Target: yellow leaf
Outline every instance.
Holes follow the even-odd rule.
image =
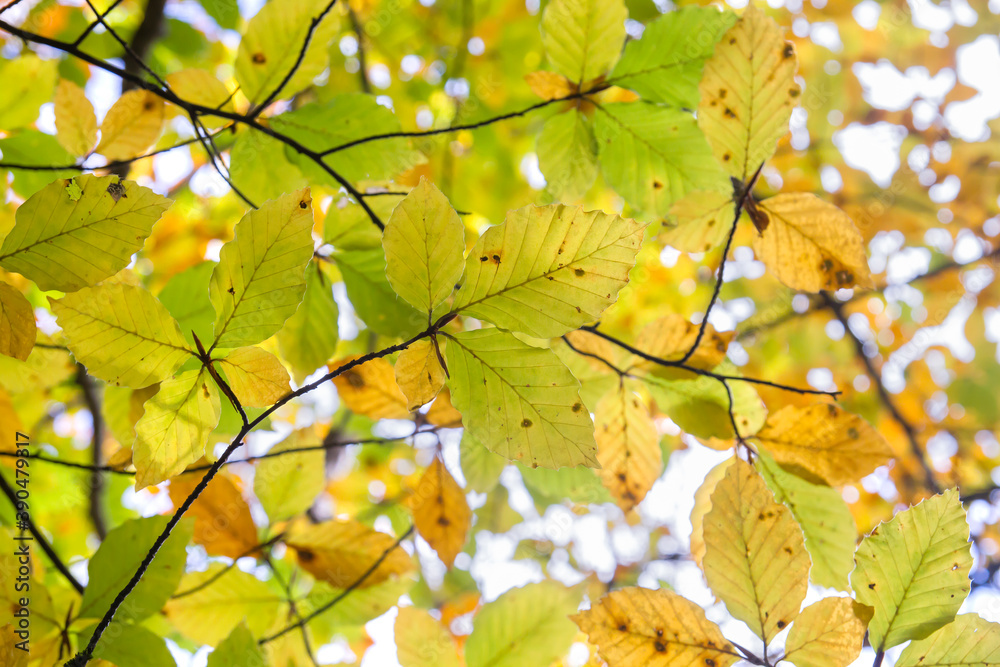
[[[395,624],[395,640],[398,661],[402,667],[460,667],[462,663],[458,655],[457,647],[451,635],[441,623],[426,611],[413,607],[401,607],[398,612]]]
[[[735,459],[728,459],[714,467],[707,473],[705,479],[694,495],[694,503],[690,517],[692,528],[690,540],[690,553],[693,561],[702,567],[705,552],[704,531],[704,523],[705,517],[712,508],[712,494],[720,481],[724,478],[728,469]]]
[[[872,608],[861,604],[848,597],[829,597],[821,600],[805,608],[792,626],[786,641],[785,658],[798,667],[847,667],[857,658],[861,650],[865,632],[872,615]]]
[[[17,450],[19,443],[17,432],[21,431],[23,426],[10,397],[6,390],[0,387],[0,439],[0,452],[13,453]],[[2,456],[0,460],[0,466],[15,468],[17,463],[14,457]]]
[[[258,347],[251,346],[238,348],[230,352],[221,365],[236,396],[244,406],[255,407],[263,407],[270,406],[290,391],[289,376],[285,368],[275,356]]]
[[[805,549],[803,535],[787,507],[778,503],[757,472],[746,461],[736,460],[712,493],[712,508],[705,518],[704,537],[706,548],[703,565],[709,587],[723,601],[732,616],[743,621],[767,643],[797,617],[808,586],[809,556]]]
[[[770,416],[762,429],[754,436],[761,448],[769,452],[783,468],[812,481],[838,486],[858,481],[878,467],[887,464],[894,454],[884,438],[859,416],[846,412],[831,402],[804,407],[787,406]]]
[[[212,74],[206,70],[195,68],[189,68],[167,75],[165,80],[173,92],[180,98],[185,101],[206,107],[229,111],[233,111],[232,96],[224,84]],[[209,129],[223,126],[229,123],[228,119],[208,116],[202,116],[200,120]],[[167,108],[169,113],[176,114],[180,112],[179,107],[171,105]]]
[[[759,235],[754,236],[752,244],[755,254],[780,281],[791,288],[812,292],[855,287],[874,287],[869,268],[862,236],[848,215],[836,206],[808,193],[786,193],[767,199],[758,205],[760,215],[766,219],[766,225]]]
[[[649,324],[641,331],[636,342],[636,347],[653,356],[669,361],[681,360],[696,342],[700,327],[677,314],[669,314]],[[711,325],[706,325],[705,331],[693,355],[685,363],[690,366],[708,370],[716,367],[725,359],[729,344],[734,337],[735,332],[718,333]],[[667,379],[684,379],[693,377],[691,373],[682,369],[674,369],[636,358],[636,368]]]
[[[236,558],[245,556],[258,544],[257,531],[249,507],[232,479],[223,472],[215,476],[190,507],[186,514],[195,518],[193,541],[204,546],[208,554]],[[176,508],[191,494],[204,475],[202,471],[182,475],[171,480],[169,487],[170,497]]]
[[[396,383],[394,369],[388,361],[378,358],[368,361],[345,372],[333,379],[340,398],[349,410],[373,419],[406,419],[410,414],[407,400]],[[328,364],[331,371],[359,357],[353,356]]]
[[[621,362],[621,349],[607,340],[596,335],[583,330],[575,330],[564,335],[565,341],[572,346],[574,354],[578,354],[591,368],[604,374],[613,372],[608,363],[618,367]]]
[[[423,475],[412,496],[406,502],[413,512],[415,525],[418,532],[437,553],[440,559],[450,568],[455,558],[465,545],[466,537],[471,524],[471,512],[464,493],[440,459],[436,458]]]
[[[619,59],[626,36],[625,27],[628,11],[623,0],[553,0],[546,7],[541,23],[542,41],[549,63],[556,71],[579,84],[607,73]]]
[[[462,426],[462,415],[453,405],[451,401],[451,395],[448,388],[443,388],[428,410],[425,416],[428,422],[433,425],[457,428]]]
[[[60,144],[73,155],[86,156],[97,142],[97,122],[95,113],[92,105],[81,88],[73,82],[64,79],[60,81],[56,89],[54,101],[54,109],[57,138]]]
[[[95,150],[110,160],[124,160],[142,155],[159,137],[164,124],[165,117],[163,100],[151,92],[144,90],[132,90],[124,93],[114,104],[105,116],[101,126],[101,141]]]
[[[425,339],[416,342],[399,354],[394,369],[396,382],[407,399],[407,409],[412,411],[433,400],[444,385],[447,378],[432,341]]]
[[[660,241],[684,252],[695,253],[706,252],[724,243],[733,225],[736,205],[731,192],[699,190],[690,193],[673,204],[669,212],[668,220],[664,221]]]
[[[785,41],[778,24],[751,2],[737,23],[724,34],[705,66],[700,86],[701,100],[698,107],[697,120],[718,159],[729,173],[745,183],[775,151],[776,142],[787,133],[790,114],[800,91],[794,79],[797,62],[793,45]]]
[[[617,388],[603,397],[596,407],[595,416],[595,438],[598,448],[597,457],[601,467],[599,474],[605,487],[609,489],[621,509],[626,513],[642,501],[662,472],[663,466],[657,431],[648,409],[628,383],[621,382]]]
[[[656,590],[634,587],[611,592],[588,610],[570,617],[589,637],[590,642],[598,646],[600,655],[613,667],[671,667],[675,665],[713,665],[717,667],[728,667],[739,661],[741,657],[734,646],[729,643],[715,624],[707,620],[701,607],[669,590]]]
[[[318,437],[313,429],[295,430],[282,442],[274,446],[258,464],[254,476],[254,492],[272,523],[290,518],[309,509],[316,497],[322,492],[325,481],[325,455]],[[293,454],[284,452],[306,449],[310,450]]]
[[[28,651],[17,648],[17,644],[21,643],[22,640],[15,634],[16,629],[14,625],[8,624],[0,628],[0,662],[7,667],[27,667],[29,655]]]
[[[6,283],[0,282],[0,353],[23,361],[27,359],[35,343],[37,331],[33,310],[30,304],[21,292]]]
[[[576,92],[577,86],[563,75],[553,72],[541,70],[528,73],[523,77],[533,93],[544,100],[560,99]]]
[[[413,563],[409,555],[399,546],[394,546],[395,540],[392,536],[375,531],[353,520],[333,520],[322,523],[300,527],[291,531],[286,543],[296,551],[299,565],[316,578],[341,588],[354,584],[385,554],[383,562],[357,587],[362,588],[378,584],[392,576],[405,574],[413,570]]]

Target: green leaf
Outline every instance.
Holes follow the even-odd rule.
[[[391,336],[405,336],[419,331],[427,326],[427,316],[412,308],[393,291],[386,277],[386,261],[383,249],[379,247],[371,250],[360,250],[337,252],[331,255],[340,270],[348,296],[358,316],[375,333]]]
[[[294,432],[270,450],[265,458],[257,465],[254,480],[254,492],[272,523],[292,518],[310,508],[325,486],[325,453],[320,447],[320,441],[313,429],[302,429]],[[282,452],[297,450],[311,446],[313,450],[295,454],[276,455]]]
[[[137,471],[136,490],[157,484],[182,472],[186,466],[204,456],[208,437],[219,422],[221,409],[219,393],[205,369],[185,372],[161,383],[159,391],[144,404],[144,414],[135,425],[136,439],[133,448],[133,463]]]
[[[325,103],[311,103],[271,119],[272,127],[313,150],[321,153],[351,141],[374,135],[401,131],[399,120],[391,110],[378,104],[372,96],[356,93],[337,96]],[[332,153],[323,159],[326,164],[350,181],[388,179],[424,161],[423,156],[410,148],[409,140],[405,138],[392,138],[373,141]],[[320,182],[339,187],[339,183],[311,159],[295,153],[292,158],[312,182]]]
[[[234,239],[224,245],[220,252],[220,261],[213,273],[210,285],[210,298],[216,312],[214,347],[236,347],[257,344],[274,334],[295,311],[305,291],[304,271],[313,254],[311,197],[308,190],[302,190],[267,202],[258,209],[247,213],[236,226]]]
[[[534,498],[559,503],[568,500],[575,503],[596,504],[613,501],[612,496],[595,471],[589,468],[578,467],[553,470],[545,468],[533,468],[518,464],[518,469],[526,486]]]
[[[975,613],[958,615],[955,620],[934,633],[925,639],[911,642],[903,651],[896,663],[896,667],[1000,667],[1000,624],[987,621]]]
[[[633,90],[647,100],[690,109],[696,107],[700,96],[698,86],[705,60],[712,55],[716,43],[724,32],[736,21],[737,16],[731,12],[721,12],[713,7],[688,7],[666,13],[647,25],[640,39],[629,41],[622,57],[609,77],[611,83]]]
[[[301,62],[297,62],[313,19],[317,18],[329,2],[325,0],[283,0],[265,4],[249,22],[238,49],[235,64],[235,76],[242,92],[253,103],[262,103],[295,67],[295,73],[274,98],[281,99],[291,96],[311,84],[312,80],[324,71],[329,59],[328,45],[340,27],[336,12],[328,12],[311,37],[308,48]]]
[[[95,376],[110,384],[141,388],[169,378],[193,354],[174,320],[164,306],[143,288],[121,283],[107,283],[96,287],[82,289],[61,299],[51,299],[52,309],[74,355]]]
[[[155,540],[165,528],[170,518],[166,515],[129,520],[110,531],[88,563],[88,580],[79,609],[79,616],[85,618],[101,617],[137,570]],[[186,560],[186,546],[193,535],[193,522],[186,520],[175,526],[132,592],[126,599],[118,615],[123,619],[126,615],[134,623],[159,612],[175,590],[184,572]]]
[[[542,40],[549,62],[553,69],[578,85],[606,73],[618,59],[626,36],[624,24],[629,15],[623,0],[552,0],[547,6],[541,22]]]
[[[710,377],[701,376],[696,379],[668,381],[651,375],[644,379],[659,409],[666,414],[685,431],[700,438],[731,439],[735,436],[730,417],[729,395],[721,382]],[[728,381],[733,397],[733,414],[742,436],[746,437],[757,432],[766,421],[767,412],[752,384],[740,381]],[[728,361],[716,368],[716,372],[728,375],[739,374]]]
[[[396,207],[385,226],[382,240],[386,259],[386,276],[394,291],[416,309],[429,314],[452,293],[462,276],[465,244],[465,227],[443,193],[429,181],[422,180]]]
[[[215,313],[209,295],[209,283],[217,262],[206,261],[172,276],[157,296],[158,300],[169,312],[177,322],[183,335],[194,346],[192,331],[204,342],[211,339]]]
[[[245,193],[252,193],[251,197],[254,201],[275,199],[284,194],[295,192],[307,186],[308,182],[298,167],[287,158],[285,151],[285,145],[276,139],[255,130],[248,130],[238,135],[231,151],[231,165],[230,176],[234,184]]]
[[[332,245],[337,251],[369,250],[382,247],[382,232],[372,222],[369,216],[360,205],[345,197],[329,206],[323,229],[323,243]],[[397,194],[369,198],[366,202],[381,220],[387,220],[402,197]]]
[[[634,208],[649,215],[666,217],[672,203],[694,190],[711,190],[725,187],[728,180],[715,159],[704,136],[697,126],[692,116],[681,111],[641,102],[605,104],[599,107],[594,120],[594,129],[597,140],[602,170],[608,183]]]
[[[536,150],[539,162],[539,167],[546,179],[548,191],[559,200],[572,202],[581,199],[593,184],[598,170],[596,141],[590,123],[578,109],[571,109],[563,113],[553,116],[546,122],[538,136]]]
[[[482,493],[486,493],[495,487],[499,481],[500,475],[508,464],[504,458],[490,451],[472,436],[467,429],[464,428],[460,443],[460,454],[461,468],[466,488]]]
[[[549,338],[559,336],[597,319],[616,300],[618,292],[624,287],[642,242],[644,225],[630,219],[597,211],[586,212],[580,207],[551,205],[542,207],[530,206],[509,212],[504,223],[487,229],[468,255],[464,280],[456,295],[452,311],[486,320],[506,329],[520,331],[539,338]]]
[[[970,590],[969,574],[972,564],[969,543],[969,529],[957,489],[950,489],[895,515],[892,520],[880,524],[862,541],[855,555],[856,568],[851,575],[851,585],[858,601],[873,607],[875,611],[869,626],[869,641],[875,650],[882,651],[909,640],[922,639],[952,621]]]
[[[685,252],[694,253],[707,252],[713,248],[723,244],[731,231],[735,215],[736,204],[733,200],[733,194],[730,187],[730,191],[694,191],[677,201],[671,206],[668,219],[663,222],[663,230],[660,236],[661,241]]]
[[[765,452],[758,453],[760,465],[758,469],[777,501],[785,504],[801,527],[805,538],[805,546],[811,557],[812,563],[810,578],[813,583],[841,590],[849,590],[849,575],[853,565],[853,556],[857,530],[853,516],[839,491],[828,486],[811,483],[784,470]]]
[[[303,380],[334,356],[338,339],[338,308],[334,298],[331,285],[323,274],[319,264],[315,263],[306,269],[306,290],[302,300],[295,312],[277,333],[277,342],[282,359],[291,365],[296,382],[301,384]]]
[[[119,182],[117,176],[98,177],[84,173],[72,180],[83,192],[74,198],[70,180],[57,180],[29,198],[17,211],[15,225],[0,247],[0,266],[7,270],[18,272],[34,281],[43,290],[74,291],[110,277],[128,265],[133,254],[141,249],[153,226],[170,204],[170,200],[130,181]]]
[[[117,665],[142,665],[146,667],[176,667],[176,662],[169,650],[164,639],[143,626],[131,624],[123,625],[115,623],[111,631],[107,632],[98,643],[93,658],[101,659]],[[88,641],[92,632],[88,631],[81,635],[81,641]]]
[[[226,639],[222,641],[212,653],[208,656],[207,667],[231,667],[239,665],[260,666],[267,664],[263,654],[255,638],[251,633],[245,620],[236,626]]]
[[[530,347],[505,331],[489,328],[459,333],[451,337],[445,351],[449,370],[452,403],[462,413],[464,426],[490,450],[508,459],[521,461],[528,465],[553,468],[582,465],[598,467],[592,421],[578,394],[579,383],[550,349]]]
[[[564,654],[569,648],[578,629],[567,617],[577,611],[580,599],[580,592],[552,581],[544,581],[508,591],[492,602],[485,605],[474,619],[473,631],[464,645],[467,667],[520,667],[524,665],[548,665]]]
[[[27,166],[54,166],[71,165],[75,163],[75,158],[62,147],[55,136],[28,129],[24,130],[0,140],[0,151],[3,155],[3,163],[16,164]],[[23,198],[30,197],[57,178],[71,178],[78,174],[78,170],[51,170],[9,169],[14,178],[12,189]]]
[[[23,53],[18,56],[7,60],[0,68],[0,81],[4,81],[4,85],[0,88],[0,130],[7,131],[32,124],[38,117],[41,105],[52,100],[57,77],[57,61],[52,59],[44,60],[30,53]],[[5,152],[4,159],[9,159]]]
[[[208,15],[215,20],[220,27],[230,30],[234,30],[237,28],[240,16],[237,0],[198,0],[200,5],[203,7]]]

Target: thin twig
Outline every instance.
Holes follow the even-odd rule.
[[[104,23],[103,19],[109,15],[109,14],[125,0],[115,0],[104,12],[100,13],[95,12],[97,15],[97,20],[90,22],[84,30],[73,43],[74,45],[79,46],[94,29],[99,25],[103,25]]]

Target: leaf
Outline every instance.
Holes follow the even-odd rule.
[[[51,99],[57,76],[57,61],[50,59],[43,60],[33,54],[23,53],[16,57],[9,57],[0,69],[0,79],[6,83],[0,90],[0,130],[7,131],[30,125],[38,119],[40,106]],[[4,152],[4,160],[10,160],[9,156]]]
[[[461,667],[462,663],[454,640],[442,623],[425,611],[412,606],[400,608],[396,618],[394,635],[398,661],[402,667]]]
[[[216,262],[205,261],[173,276],[156,297],[175,319],[189,344],[195,350],[192,332],[203,341],[210,340],[215,313],[209,297],[209,284]]]
[[[170,378],[183,363],[193,356],[176,323],[163,306],[143,288],[117,283],[107,283],[96,287],[82,289],[61,299],[52,299],[50,303],[73,355],[88,368],[88,372],[110,384],[141,388]]]
[[[544,100],[559,99],[573,94],[577,89],[576,85],[565,77],[554,72],[539,70],[524,75],[525,80],[533,93]]]
[[[686,7],[669,12],[648,23],[640,39],[631,40],[626,44],[624,54],[608,78],[613,84],[634,90],[644,99],[684,108],[696,108],[700,95],[698,88],[705,60],[710,57],[723,32],[732,26],[737,17],[732,12],[721,12],[713,7]]]
[[[589,609],[570,617],[598,648],[601,656],[613,667],[624,667],[628,665],[642,665],[650,667],[667,667],[671,665],[713,665],[717,667],[729,667],[740,660],[740,654],[723,636],[718,626],[707,620],[702,608],[671,591],[630,587],[609,593]]]
[[[236,226],[234,238],[223,246],[220,252],[220,261],[213,272],[209,296],[216,311],[214,347],[235,347],[256,344],[275,334],[295,311],[305,291],[304,271],[313,255],[311,197],[307,189],[267,202],[261,207],[246,214]]]
[[[386,359],[376,358],[348,370],[333,379],[338,395],[345,406],[353,412],[374,419],[406,419],[411,415],[407,400],[396,383],[394,369]],[[332,371],[360,357],[358,355],[337,360],[328,365]]]
[[[839,491],[828,486],[811,483],[780,468],[768,454],[760,452],[758,469],[777,501],[786,505],[803,531],[806,548],[810,555],[812,563],[810,578],[816,584],[841,590],[849,590],[849,575],[853,567],[853,556],[857,532],[855,522],[850,510]]]
[[[462,276],[465,244],[465,229],[459,217],[446,198],[431,182],[421,179],[421,183],[399,202],[386,224],[383,237],[386,261],[386,276],[394,291],[416,309],[431,314],[454,290]]]
[[[257,199],[269,200],[276,199],[286,193],[294,192],[304,188],[309,184],[298,167],[289,160],[285,152],[285,144],[261,132],[253,130],[247,130],[238,134],[230,154],[230,178],[241,191],[255,194]]]
[[[693,506],[690,517],[692,528],[690,539],[690,553],[693,561],[703,568],[703,561],[705,553],[704,528],[705,517],[712,508],[712,495],[721,480],[725,478],[728,469],[736,459],[730,458],[715,466],[706,474],[704,480],[695,493]]]
[[[706,370],[714,369],[725,360],[729,344],[735,338],[735,332],[718,333],[711,325],[707,325],[699,340],[700,325],[694,324],[681,315],[669,314],[654,321],[643,328],[636,341],[636,347],[650,355],[669,361],[680,361],[698,341],[698,346],[685,364],[689,366]],[[674,369],[637,358],[634,364],[636,368],[665,379],[691,379],[695,377],[691,372],[681,369]]]
[[[969,574],[972,564],[968,541],[969,529],[957,489],[950,489],[897,514],[889,521],[880,523],[860,544],[855,555],[856,568],[851,575],[851,585],[859,602],[874,607],[874,615],[869,625],[869,640],[875,651],[882,651],[910,640],[923,639],[952,621],[970,590]]]
[[[237,665],[258,665],[262,666],[267,664],[263,654],[246,622],[240,622],[232,631],[226,639],[219,643],[215,650],[208,656],[207,667],[231,667]]]
[[[236,559],[247,555],[258,544],[257,531],[248,506],[233,478],[224,473],[219,473],[213,478],[188,509],[186,515],[195,518],[193,541],[205,547],[207,553]],[[203,471],[181,475],[171,480],[169,494],[175,508],[179,507],[193,492],[205,474]]]
[[[290,365],[297,384],[301,384],[306,377],[324,365],[335,354],[338,338],[338,323],[339,312],[332,290],[317,262],[306,269],[306,290],[302,300],[295,312],[277,333],[277,343],[282,359]]]
[[[460,445],[460,459],[462,473],[466,483],[466,488],[481,493],[486,493],[494,488],[498,484],[500,475],[508,464],[507,460],[489,450],[478,441],[465,429],[462,434]]]
[[[140,664],[146,667],[176,667],[176,663],[169,650],[164,639],[143,626],[134,624],[124,625],[115,625],[116,632],[108,632],[98,643],[93,655],[95,659],[103,660],[119,665]],[[92,632],[86,632],[81,634],[81,640],[87,641]]]
[[[710,588],[723,601],[732,616],[745,622],[751,630],[767,643],[797,617],[808,586],[809,557],[804,546],[802,532],[787,508],[777,502],[753,467],[738,459],[726,472],[712,494],[712,510],[705,516],[704,527],[705,554],[702,565]]]
[[[731,193],[714,190],[698,190],[690,193],[672,205],[660,236],[660,241],[684,252],[695,253],[706,252],[725,243],[734,221],[736,204]]]
[[[15,225],[0,247],[0,266],[9,271],[18,272],[34,281],[42,291],[54,290],[72,292],[110,277],[127,266],[133,254],[140,251],[153,226],[172,202],[131,181],[119,181],[116,176],[98,177],[84,173],[71,180],[57,180],[36,193],[17,209]],[[83,191],[75,199],[67,189],[73,182]]]
[[[29,656],[28,652],[16,647],[21,641],[20,637],[16,634],[16,628],[14,624],[8,623],[0,628],[0,658],[7,667],[28,667],[28,662]]]
[[[690,114],[642,102],[601,104],[594,118],[594,131],[597,141],[602,171],[608,183],[635,209],[649,215],[665,217],[673,202],[696,190],[709,190],[723,188],[727,180],[713,156],[704,136]]]
[[[253,407],[264,407],[272,405],[290,391],[290,380],[287,372],[275,356],[258,347],[243,347],[232,350],[220,364],[235,395],[242,405]]]
[[[460,333],[451,338],[446,350],[451,379],[452,401],[462,414],[464,424],[474,437],[492,451],[510,460],[519,460],[533,467],[540,465],[552,468],[582,465],[598,467],[592,421],[578,395],[579,383],[551,350],[531,347],[503,330],[490,328]]]
[[[11,189],[23,198],[28,198],[58,178],[69,179],[79,174],[76,170],[52,170],[48,169],[36,170],[30,169],[31,166],[48,167],[74,164],[74,159],[59,143],[55,136],[28,129],[20,131],[0,140],[0,151],[3,155],[3,163],[11,163],[30,167],[25,169],[9,168],[10,173],[15,177]],[[8,229],[5,224],[0,230]]]
[[[230,112],[234,111],[232,96],[226,86],[209,71],[197,68],[190,68],[174,72],[166,76],[165,81],[176,96],[187,102],[206,107]],[[231,122],[227,119],[218,117],[202,116],[199,120],[208,129],[222,127]],[[178,111],[179,107],[167,107]]]
[[[540,168],[546,179],[548,191],[561,201],[575,201],[582,198],[594,183],[598,171],[597,146],[591,126],[582,113],[576,109],[571,109],[563,113],[552,116],[544,125],[538,137],[536,150]]]
[[[452,567],[455,558],[463,549],[471,523],[472,514],[463,492],[442,462],[440,458],[436,458],[426,470],[413,493],[407,500],[407,504],[413,512],[415,525],[418,533],[435,551],[447,567]]]
[[[556,337],[597,319],[616,300],[618,292],[624,287],[642,241],[643,225],[632,220],[596,211],[586,212],[580,207],[551,205],[543,207],[529,206],[508,213],[505,222],[486,230],[468,255],[464,280],[456,295],[452,311],[490,321],[500,327],[542,338]]]
[[[103,155],[109,160],[127,160],[141,155],[156,142],[162,131],[165,120],[164,101],[150,90],[131,90],[122,94],[106,114],[101,125],[101,140],[95,151]]]
[[[257,465],[254,476],[254,494],[260,502],[272,524],[295,516],[309,509],[318,495],[322,492],[325,484],[325,452],[320,449],[320,440],[312,429],[301,429],[292,432],[286,439],[273,447]],[[293,454],[282,454],[286,452],[298,450],[306,447],[315,449]]]
[[[595,413],[595,436],[598,448],[597,457],[601,465],[600,475],[604,486],[610,490],[618,505],[624,512],[628,512],[642,501],[662,472],[663,466],[657,430],[647,408],[628,382],[621,381],[617,389],[606,395],[598,404]]]
[[[356,585],[359,589],[374,586],[394,576],[407,574],[415,568],[410,556],[400,546],[394,546],[396,540],[391,536],[371,529],[355,521],[349,520],[333,520],[299,527],[287,536],[286,543],[295,550],[299,565],[317,579],[341,588]],[[379,566],[360,584],[356,584],[364,573],[376,563],[385,554],[387,554]]]
[[[546,7],[541,23],[542,41],[548,60],[553,69],[577,84],[593,79],[607,72],[617,61],[626,37],[625,22],[629,14],[622,0],[552,0]]]
[[[533,468],[518,463],[517,468],[526,486],[531,493],[533,498],[540,499],[549,503],[558,503],[568,500],[574,503],[587,504],[602,504],[614,500],[606,487],[602,485],[598,472],[589,468],[579,467],[572,468],[566,467],[555,470],[547,468]]]
[[[759,396],[751,384],[740,381],[730,381],[728,386],[733,398],[731,419],[729,395],[720,381],[714,378],[701,376],[693,380],[666,381],[654,376],[646,376],[646,384],[659,411],[667,415],[684,431],[699,438],[730,440],[735,437],[732,421],[735,420],[741,436],[745,438],[758,431],[766,421],[767,412]],[[739,375],[734,366],[727,362],[715,370],[728,375]]]
[[[805,407],[787,406],[770,416],[764,426],[755,437],[761,448],[768,453],[785,469],[811,481],[838,486],[858,481],[880,466],[888,463],[894,455],[885,438],[860,417],[847,412],[832,403],[820,403]]]
[[[97,122],[95,113],[92,105],[81,88],[71,81],[62,79],[55,90],[54,109],[57,139],[62,146],[73,155],[86,156],[97,143]]]
[[[33,309],[28,301],[21,292],[4,282],[0,282],[0,353],[23,361],[27,359],[35,343],[37,331]]]
[[[711,144],[713,152],[729,174],[746,183],[762,163],[774,154],[776,142],[788,132],[788,122],[800,90],[794,79],[797,62],[794,46],[785,40],[777,23],[751,2],[737,22],[726,32],[705,64],[700,86],[701,100],[698,106],[698,124]]]
[[[903,650],[896,663],[896,667],[958,667],[964,665],[971,667],[1000,667],[1000,625],[987,621],[974,613],[957,615],[954,621],[924,639],[913,641]]]
[[[136,439],[133,448],[133,463],[137,471],[136,490],[157,484],[178,474],[188,465],[196,461],[204,455],[208,437],[220,421],[221,405],[218,392],[205,370],[192,370],[163,381],[158,392],[144,404],[144,414],[135,425]]]
[[[270,590],[267,584],[251,574],[241,571],[238,567],[230,568],[221,563],[210,563],[205,571],[186,574],[178,588],[178,594],[168,602],[164,611],[167,618],[184,636],[197,643],[217,646],[239,625],[245,621],[251,633],[258,637],[271,628],[276,619],[282,598]]]
[[[799,667],[848,667],[860,654],[867,625],[872,616],[872,609],[858,603],[847,597],[829,597],[821,600],[805,608],[792,626],[786,641],[785,658]]]
[[[102,616],[119,593],[134,575],[153,543],[165,528],[169,520],[167,515],[128,520],[110,531],[88,563],[88,580],[79,609],[79,616],[83,618],[98,618]],[[156,614],[173,594],[184,572],[186,557],[186,546],[192,535],[192,521],[181,521],[172,531],[121,608],[119,618],[127,615],[131,621],[136,622]]]
[[[762,232],[753,239],[754,253],[779,280],[791,288],[814,292],[854,287],[874,287],[869,268],[862,236],[847,214],[835,206],[807,193],[786,193],[767,199],[759,205],[759,211],[769,220]]]
[[[383,250],[379,247],[369,250],[357,250],[336,252],[331,254],[341,272],[347,294],[359,317],[375,333],[390,336],[408,336],[427,327],[427,316],[414,309],[396,295],[389,284],[385,274],[386,262]]]
[[[413,411],[430,402],[437,396],[447,379],[445,371],[438,358],[438,353],[435,349],[435,344],[426,339],[415,342],[400,353],[394,368],[396,383],[407,399],[407,410]]]
[[[252,103],[259,104],[272,94],[294,68],[295,72],[277,93],[274,99],[283,99],[295,94],[311,84],[312,80],[323,72],[329,61],[328,45],[340,27],[336,12],[328,12],[313,33],[301,62],[297,62],[302,51],[311,22],[323,12],[329,0],[284,0],[283,2],[263,5],[254,17],[250,19],[237,51],[235,66],[235,76],[242,92]]]
[[[468,667],[519,667],[525,665],[548,665],[568,650],[577,630],[567,616],[577,610],[581,594],[552,580],[509,590],[494,601],[485,605],[473,619],[473,629],[465,644],[465,656]]]

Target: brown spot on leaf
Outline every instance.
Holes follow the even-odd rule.
[[[666,647],[662,642],[658,641],[654,642],[654,647],[657,652],[661,652],[661,653],[666,651]]]
[[[450,520],[443,516],[440,516],[437,520],[437,524],[443,527],[447,527],[450,526]]]
[[[481,256],[480,259],[481,262],[485,262],[489,261],[489,257],[487,256]]]
[[[731,108],[727,107],[726,107],[724,111],[724,115],[729,118],[736,118],[736,114],[733,112]]]
[[[783,629],[787,624],[784,620],[779,620],[776,624],[776,625],[779,629]]]
[[[574,272],[576,276],[580,277],[584,275],[586,271],[580,268],[576,268]]]
[[[315,556],[311,551],[307,550],[298,550],[298,557],[301,562],[310,562],[314,560]]]
[[[358,373],[352,370],[349,370],[344,373],[345,380],[354,388],[361,388],[365,387],[365,382],[363,377]]]
[[[499,265],[501,261],[501,256],[497,254],[493,254],[495,255],[492,255],[492,260],[495,264]]]
[[[653,180],[653,188],[657,190],[662,189],[663,187],[663,183],[657,180]]]
[[[521,425],[522,427],[527,428],[532,426],[533,425],[532,421],[526,418],[522,420]]]
[[[252,55],[252,60],[254,64],[264,64],[267,60],[265,54],[258,52]]]
[[[786,43],[786,44],[783,50],[783,58],[788,59],[794,57],[794,46],[790,43]]]
[[[573,405],[571,409],[574,413],[579,413],[582,408],[582,404],[578,402]]]

